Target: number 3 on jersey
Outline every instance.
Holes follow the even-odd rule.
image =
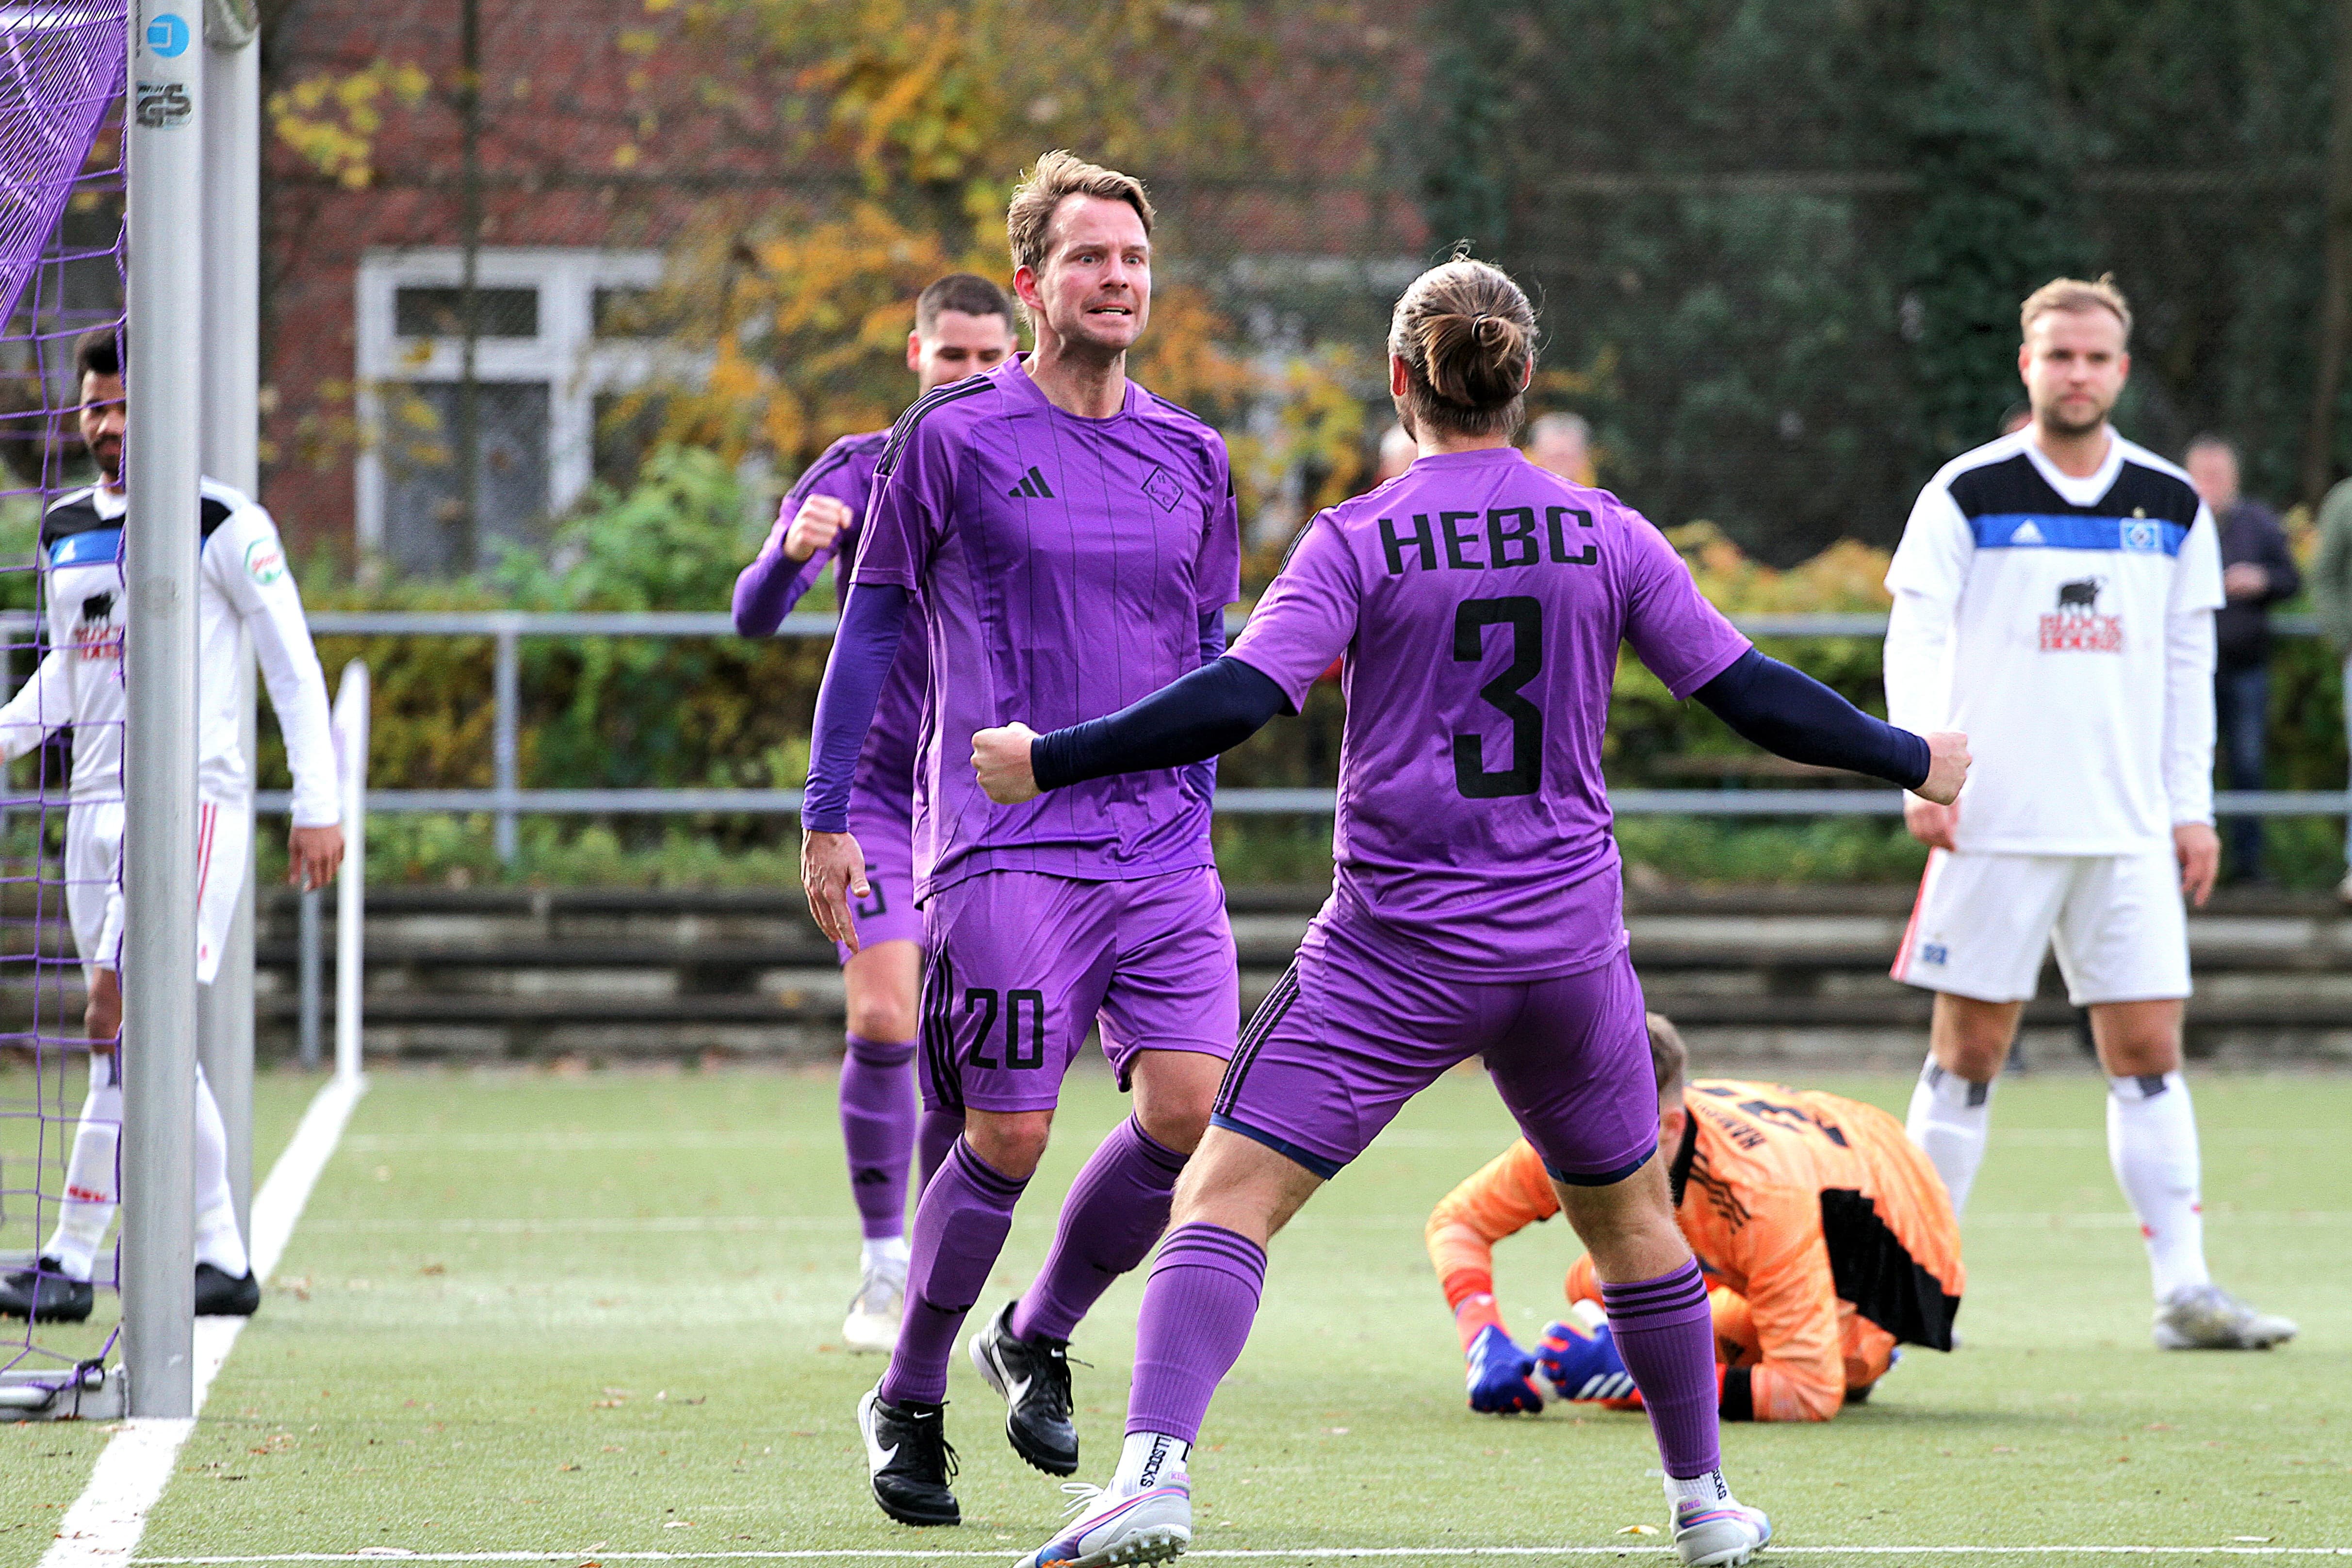
[[[1507,627],[1511,635],[1511,661],[1507,668],[1479,689],[1480,698],[1510,720],[1510,767],[1501,771],[1486,771],[1483,757],[1484,738],[1476,734],[1456,734],[1452,738],[1456,784],[1464,798],[1494,799],[1535,795],[1540,784],[1544,716],[1540,709],[1519,693],[1543,669],[1542,604],[1531,595],[1468,599],[1458,605],[1454,619],[1453,658],[1456,662],[1481,663],[1487,627]]]

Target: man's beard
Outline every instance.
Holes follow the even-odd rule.
[[[92,458],[100,472],[110,485],[120,485],[121,481],[121,444],[118,440],[93,445],[90,448]]]
[[[2105,425],[2112,405],[2098,407],[2086,421],[2079,423],[2067,420],[2058,412],[2058,405],[2053,404],[2049,409],[2034,409],[2034,419],[2038,426],[2048,434],[2063,438],[2076,438],[2095,434]]]

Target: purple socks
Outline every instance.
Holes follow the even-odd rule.
[[[1701,1477],[1719,1468],[1718,1387],[1711,1313],[1704,1276],[1695,1260],[1653,1279],[1626,1283],[1601,1282],[1603,1303],[1621,1357],[1643,1397],[1667,1477],[1681,1479]]]
[[[1160,1433],[1193,1444],[1215,1389],[1244,1347],[1259,1303],[1266,1264],[1265,1250],[1241,1235],[1213,1225],[1194,1223],[1173,1229],[1160,1247],[1145,1289],[1126,1431]],[[1712,1338],[1706,1346],[1712,1368]]]
[[[963,1318],[978,1301],[1008,1235],[1015,1205],[1026,1184],[998,1173],[959,1138],[918,1202],[911,1241],[911,1258],[904,1318],[897,1345],[878,1390],[883,1400],[892,1404],[941,1402],[945,1396],[949,1364]]]
[[[864,1237],[870,1241],[905,1235],[906,1194],[910,1159],[916,1143],[918,1106],[910,1066],[916,1043],[876,1041],[849,1033],[839,1081],[839,1112],[854,1198],[861,1216]]]
[[[1067,1341],[1079,1321],[1116,1279],[1141,1264],[1166,1226],[1174,1185],[1188,1158],[1149,1137],[1130,1115],[1103,1142],[1079,1173],[1063,1205],[1051,1251],[1040,1273],[1017,1306],[1011,1326],[1017,1337]]]
[[[918,1199],[961,1136],[965,1123],[961,1113],[927,1108],[922,1113],[917,1134],[917,1154],[919,1183]]]

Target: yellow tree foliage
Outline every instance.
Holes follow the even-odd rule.
[[[357,71],[311,77],[269,97],[268,110],[275,133],[307,162],[349,189],[364,189],[373,180],[373,139],[382,127],[386,100],[407,108],[421,102],[432,84],[426,73],[413,63],[379,60]]]

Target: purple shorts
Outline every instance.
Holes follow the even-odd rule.
[[[1235,1051],[1215,1102],[1213,1123],[1265,1144],[1328,1180],[1358,1156],[1411,1098],[1462,1060],[1481,1057],[1509,1110],[1554,1176],[1577,1184],[1604,1185],[1631,1175],[1658,1146],[1659,1110],[1639,982],[1624,952],[1594,971],[1536,980],[1472,984],[1425,975],[1390,944],[1328,904],[1308,931],[1295,963],[1261,1005]]]
[[[1239,1028],[1237,963],[1221,883],[1213,868],[1203,867],[1142,879],[1096,882],[1008,869],[980,873],[934,893],[924,906],[930,960],[923,988],[919,1030],[923,1101],[930,1110],[1013,1111],[1054,1109],[1063,1078],[1098,1020],[1103,1050],[1126,1087],[1133,1056],[1143,1049],[1193,1051],[1229,1060]]]
[[[850,828],[864,853],[870,892],[864,899],[851,898],[853,915],[862,951],[896,939],[923,943],[925,921],[914,900],[910,815],[862,802],[853,795]],[[845,965],[852,954],[846,944],[835,942],[839,961]]]

